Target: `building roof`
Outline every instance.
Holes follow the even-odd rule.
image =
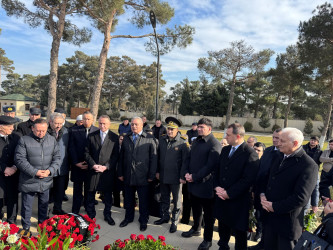
[[[27,96],[20,94],[11,94],[9,95],[2,96],[1,95],[0,100],[8,100],[23,101],[27,101],[38,102],[37,100]]]

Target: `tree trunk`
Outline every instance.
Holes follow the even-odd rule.
[[[284,124],[284,128],[286,128],[288,125],[288,115],[289,115],[292,102],[292,98],[293,92],[292,94],[292,89],[290,89],[288,96],[288,103],[287,108],[285,114]]]
[[[319,144],[321,148],[322,148],[325,141],[326,135],[328,129],[329,123],[331,117],[333,101],[333,76],[330,80],[331,82],[330,86],[331,90],[330,89],[331,93],[330,100],[328,104],[327,111],[327,115],[324,121],[324,125],[323,130],[322,130],[320,139]]]
[[[98,114],[98,110],[100,98],[101,91],[103,83],[105,68],[107,57],[111,39],[111,33],[110,35],[112,24],[116,10],[114,10],[108,21],[109,22],[105,25],[104,38],[103,46],[100,54],[99,61],[98,71],[96,79],[94,85],[92,98],[90,107],[92,113],[94,117],[94,123],[96,120],[96,118]]]
[[[278,94],[275,101],[273,105],[272,118],[272,119],[276,119],[276,114],[278,102],[279,102],[280,94]]]
[[[228,105],[227,112],[226,116],[225,129],[226,130],[229,124],[231,118],[232,108],[234,96],[235,87],[236,83],[236,75],[234,75],[232,84],[231,85],[229,96],[229,100]]]
[[[54,111],[56,107],[56,93],[57,89],[58,69],[58,62],[59,50],[60,44],[64,29],[66,13],[66,9],[67,1],[63,1],[61,5],[58,23],[57,22],[57,27],[54,33],[51,32],[53,38],[51,50],[50,63],[49,87],[48,92],[48,103],[47,120],[49,120],[50,116]],[[50,19],[49,26],[54,25],[53,20]],[[50,27],[51,30],[54,27]]]

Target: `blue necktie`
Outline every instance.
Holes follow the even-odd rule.
[[[133,136],[133,143],[136,144],[137,136],[135,133]]]
[[[231,158],[234,153],[236,149],[237,148],[233,147],[232,148],[230,151],[228,158]]]

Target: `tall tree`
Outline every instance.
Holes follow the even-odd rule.
[[[104,76],[105,66],[108,52],[110,45],[111,39],[118,38],[136,38],[151,37],[150,41],[145,44],[148,51],[156,52],[154,38],[154,34],[152,33],[141,35],[111,35],[115,28],[118,22],[118,17],[126,12],[133,11],[129,13],[131,23],[135,25],[137,28],[141,29],[150,24],[149,19],[149,11],[154,10],[158,22],[162,24],[166,24],[170,21],[174,14],[174,10],[165,2],[160,2],[160,0],[132,0],[128,1],[120,0],[105,0],[101,1],[93,0],[79,0],[83,5],[86,12],[92,19],[95,25],[104,35],[103,45],[100,54],[99,61],[98,74],[94,86],[94,93],[90,104],[92,113],[96,116],[97,115],[98,107]],[[158,40],[161,46],[161,54],[168,52],[175,46],[183,48],[192,42],[192,38],[194,31],[194,29],[186,24],[185,26],[177,26],[173,29],[166,29],[165,34],[158,34]]]
[[[74,0],[51,1],[37,0],[33,1],[33,5],[36,7],[36,11],[32,11],[27,8],[23,2],[16,0],[2,0],[2,6],[6,11],[9,16],[23,17],[25,22],[34,28],[43,25],[47,32],[51,34],[52,38],[52,43],[50,57],[50,68],[48,92],[48,118],[56,107],[56,96],[58,73],[58,57],[61,40],[67,42],[77,45],[89,41],[91,36],[91,32],[85,28],[81,29],[66,19],[69,15],[71,16],[80,11],[80,6],[78,1]]]
[[[228,126],[231,116],[236,84],[239,82],[245,81],[250,76],[262,71],[265,65],[269,62],[270,58],[273,54],[273,51],[269,49],[263,50],[255,53],[253,47],[246,44],[244,40],[231,42],[231,47],[218,51],[208,51],[208,58],[200,58],[198,61],[198,67],[201,72],[210,75],[215,80],[222,80],[230,83],[230,89],[228,107],[226,117],[226,127]]]
[[[324,146],[323,145],[329,125],[330,118],[332,114],[333,96],[333,10],[332,5],[327,2],[319,6],[313,12],[314,15],[307,21],[301,22],[299,26],[299,35],[298,44],[300,51],[302,61],[311,69],[314,76],[318,80],[314,83],[324,84],[326,91],[326,96],[328,97],[327,106],[327,113],[324,122],[324,126],[321,132],[320,146]]]
[[[1,48],[0,49],[0,87],[1,85],[1,76],[2,70],[7,72],[9,73],[13,73],[14,68],[15,69],[13,65],[13,61],[6,57],[5,55],[6,55],[5,51]],[[1,33],[1,28],[0,30],[0,35]]]

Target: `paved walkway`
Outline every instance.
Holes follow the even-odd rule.
[[[125,211],[123,208],[112,207],[112,216],[116,223],[115,227],[108,225],[104,220],[103,214],[104,204],[98,199],[99,203],[96,207],[97,213],[96,219],[98,224],[101,226],[101,230],[99,231],[100,239],[90,245],[91,249],[96,250],[100,249],[103,250],[105,245],[112,243],[117,239],[121,239],[123,240],[129,238],[131,234],[143,234],[144,236],[151,235],[156,238],[160,235],[166,236],[166,243],[185,250],[195,250],[203,240],[203,228],[202,231],[202,235],[197,237],[187,238],[181,237],[181,233],[190,229],[191,225],[179,224],[178,227],[178,231],[172,234],[169,231],[170,224],[164,224],[160,226],[153,225],[153,222],[159,218],[154,217],[150,217],[147,230],[144,232],[139,231],[138,212],[137,210],[134,221],[126,227],[122,228],[119,227],[120,222],[124,219]],[[37,231],[37,197],[35,197],[34,209],[31,222],[32,220],[31,232],[35,235]],[[69,198],[69,201],[63,203],[63,209],[67,212],[71,212],[72,196],[72,182],[66,192]],[[215,225],[215,230],[213,236],[213,246],[209,249],[214,250],[219,249],[217,244],[219,237],[216,231],[217,222]],[[231,249],[234,249],[234,239],[232,236],[230,245]],[[17,225],[21,228],[21,216],[18,217]],[[255,245],[256,243],[248,240],[248,245]],[[49,210],[52,212],[53,204],[49,205]],[[84,208],[81,208],[81,213],[85,214]],[[19,213],[20,215],[20,203],[19,205]],[[50,217],[53,216],[50,211]]]

